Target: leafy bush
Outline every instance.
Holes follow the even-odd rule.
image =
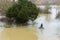
[[[12,19],[16,20],[16,23],[26,23],[29,19],[33,20],[37,18],[39,11],[35,4],[34,5],[31,1],[25,0],[18,0],[18,3],[13,4],[13,6],[8,8],[8,10],[6,12],[6,16],[11,19],[14,18]]]

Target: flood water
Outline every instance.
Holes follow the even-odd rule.
[[[47,15],[48,16],[44,16],[47,14],[42,14],[42,16],[41,16],[35,20],[37,24],[37,34],[38,40],[60,40],[60,20],[59,20],[55,18],[56,16],[56,10],[54,9],[52,9],[52,13]],[[44,29],[39,29],[41,22],[43,25]],[[48,19],[48,20],[47,21],[47,19]]]
[[[24,28],[26,27],[22,28],[21,27],[17,28],[2,28],[2,31],[0,33],[0,40],[37,40],[37,36],[35,34],[36,32],[29,29],[30,28]]]
[[[44,23],[43,22],[44,28],[45,29],[37,29],[38,40],[60,40],[60,24],[59,26],[60,22],[60,21],[56,20],[52,21]]]
[[[25,27],[21,28],[23,27],[13,28],[6,28],[0,27],[0,40],[60,40],[60,21],[56,19],[52,20],[54,19],[51,19],[51,17],[47,17],[51,15],[52,14],[41,14],[40,17],[37,18],[37,24],[35,26],[29,27],[31,26],[27,27]],[[41,23],[43,23],[43,25],[44,29],[39,29]],[[50,19],[49,20],[49,18],[50,18]]]
[[[40,14],[38,17],[34,22],[36,22],[36,24],[33,26],[24,27],[22,28],[22,27],[17,27],[17,28],[4,28],[4,27],[2,27],[3,26],[2,23],[0,22],[0,26],[2,26],[0,27],[0,40],[60,40],[60,20],[57,19],[55,19],[56,16],[56,12],[55,12],[56,10],[55,9],[52,9],[52,13],[51,14]],[[43,27],[44,29],[39,29],[40,25],[41,25],[41,22],[43,24]],[[54,12],[53,10],[55,10]],[[54,14],[53,13],[54,13]],[[54,14],[55,14],[55,15]]]

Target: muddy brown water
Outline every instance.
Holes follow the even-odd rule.
[[[37,36],[35,35],[35,31],[31,30],[28,28],[24,28],[26,27],[22,28],[4,28],[2,32],[0,32],[0,40],[37,40]]]

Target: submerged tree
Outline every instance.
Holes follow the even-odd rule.
[[[31,1],[25,0],[18,0],[18,3],[13,4],[13,6],[8,8],[8,10],[6,12],[6,16],[11,19],[14,18],[12,19],[16,20],[16,23],[26,23],[29,19],[33,20],[37,18],[39,11],[35,4],[34,5]]]

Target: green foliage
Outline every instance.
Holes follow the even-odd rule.
[[[36,19],[37,15],[38,16],[39,11],[35,4],[34,4],[31,2],[27,0],[18,0],[18,3],[14,4],[11,8],[10,6],[6,12],[6,16],[11,19],[11,18],[15,19],[17,23],[26,23],[29,19],[33,20]]]

